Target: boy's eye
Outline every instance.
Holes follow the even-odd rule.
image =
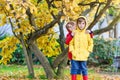
[[[83,22],[82,24],[84,24]]]

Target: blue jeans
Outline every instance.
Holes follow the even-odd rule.
[[[87,75],[88,74],[87,67],[87,61],[79,61],[71,60],[71,74],[78,74]]]

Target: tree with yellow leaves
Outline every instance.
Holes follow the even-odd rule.
[[[110,7],[114,7],[116,11],[116,7],[117,3],[120,3],[120,1],[119,0],[116,2],[116,0],[0,0],[0,16],[1,18],[0,25],[3,25],[7,23],[11,24],[12,30],[15,38],[7,39],[6,37],[5,41],[9,41],[14,40],[12,43],[3,47],[5,45],[1,45],[2,49],[2,53],[0,53],[3,57],[1,61],[1,62],[6,63],[11,58],[11,54],[15,49],[15,44],[19,42],[22,46],[26,60],[27,65],[29,73],[30,76],[34,77],[34,72],[31,53],[33,52],[35,55],[39,60],[45,71],[47,78],[51,80],[52,79],[56,76],[60,75],[61,71],[64,65],[61,65],[66,62],[67,52],[67,48],[65,47],[64,40],[64,35],[63,26],[65,22],[71,20],[75,20],[81,15],[87,16],[88,20],[88,25],[89,25],[88,29],[90,29],[102,18],[104,18],[104,13],[108,14],[108,11]],[[114,26],[119,19],[120,18],[119,9],[117,14],[116,12],[117,17],[115,17],[111,23],[106,28],[99,30],[94,31],[95,34],[99,34],[109,30]],[[57,38],[55,33],[53,29],[54,26],[59,26],[60,33],[59,38],[60,41],[59,44],[56,40]],[[50,64],[46,57],[47,56],[52,56],[56,54],[56,58],[50,66]],[[5,50],[9,48],[8,46],[13,47],[12,50]],[[6,56],[10,58],[6,59]],[[0,43],[3,44],[4,41]],[[57,72],[54,71],[57,69]],[[2,61],[5,60],[6,62]]]

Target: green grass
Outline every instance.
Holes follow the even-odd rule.
[[[21,78],[25,79],[26,78],[30,78],[30,76],[28,76],[28,71],[27,66],[15,65],[0,65],[0,79],[2,77],[13,78],[20,79],[18,78],[22,79]],[[45,75],[43,68],[40,67],[42,66],[36,66],[38,67],[34,66],[35,77],[36,75],[37,77],[35,78],[39,78],[41,74],[42,75]]]
[[[30,79],[31,77],[32,76],[28,76],[28,70],[26,65],[21,65],[23,66],[19,65],[0,65],[0,80],[1,80],[1,77],[7,77],[8,78],[17,80],[18,79],[25,79],[23,80],[27,79]],[[37,65],[34,66],[34,71],[36,80],[40,80],[38,79],[42,80],[40,79],[47,80],[44,70],[40,65],[35,66]],[[67,76],[70,75],[69,70],[69,68],[66,68],[63,73]]]
[[[27,79],[31,79],[31,76],[28,76],[28,71],[27,66],[23,65],[24,66],[18,65],[0,65],[0,78],[3,77],[7,77],[8,78],[17,80],[18,79],[25,79],[23,80]],[[42,80],[40,79],[47,80],[46,77],[45,73],[42,67],[40,66],[34,66],[34,68],[35,76],[36,80],[40,80],[38,79]],[[69,78],[68,77],[70,78],[70,68],[68,67],[64,70],[63,74],[64,72],[65,77]],[[89,72],[90,74],[94,74],[94,70],[92,69],[90,69]],[[96,77],[92,75],[90,75],[93,77]],[[95,79],[98,80],[100,79]]]
[[[34,66],[34,69],[35,77],[36,78],[32,79],[31,76],[28,76],[28,71],[27,66],[23,65],[22,66],[20,65],[0,65],[0,80],[42,80],[47,80],[45,73],[43,69],[40,65]],[[102,79],[104,78],[107,76],[105,75],[100,74],[95,71],[96,68],[89,68],[88,72],[89,74],[88,73],[89,77],[89,80],[104,80],[106,79]],[[70,68],[68,67],[66,67],[63,73],[64,74],[64,78],[63,76],[62,80],[70,80]],[[106,77],[109,77],[108,78],[112,75]],[[108,79],[109,80],[112,78]]]

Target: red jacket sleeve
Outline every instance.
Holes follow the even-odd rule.
[[[72,39],[73,38],[71,34],[69,32],[66,37],[65,42],[68,46],[69,44],[69,43]]]
[[[92,31],[89,33],[91,38],[93,38],[94,35]]]

